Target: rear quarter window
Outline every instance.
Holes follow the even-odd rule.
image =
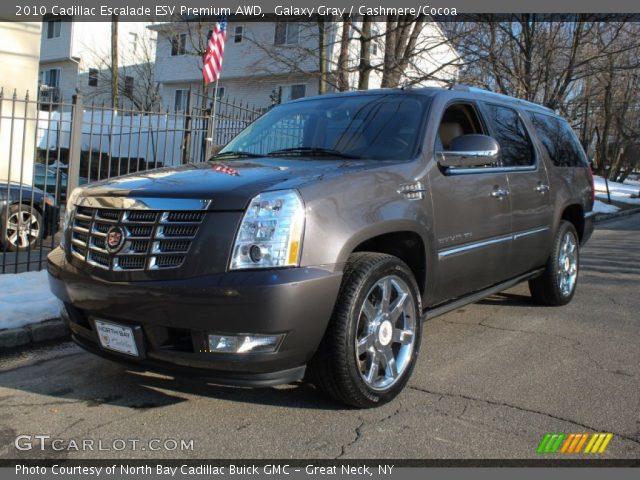
[[[568,122],[551,116],[538,113],[529,112],[529,116],[539,138],[541,142],[544,146],[550,159],[555,166],[562,167],[585,167],[588,163],[585,154],[577,138]]]

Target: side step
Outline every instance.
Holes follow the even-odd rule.
[[[509,280],[480,291],[475,292],[471,294],[433,308],[423,311],[422,320],[425,321],[447,313],[454,310],[469,304],[477,302],[487,297],[505,290],[514,286],[524,281],[528,280],[537,276],[544,272],[544,268],[540,268]]]

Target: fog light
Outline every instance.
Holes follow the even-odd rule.
[[[230,353],[266,353],[275,352],[279,347],[284,335],[229,335],[211,334],[208,336],[209,352]]]

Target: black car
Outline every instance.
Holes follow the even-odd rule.
[[[66,199],[68,180],[68,174],[63,171],[66,166],[58,167],[52,165],[34,164],[34,185],[41,190],[45,191],[56,199],[57,203],[64,203]],[[84,177],[79,177],[79,186],[88,183],[88,179]]]
[[[56,233],[59,228],[59,210],[52,196],[35,187],[15,182],[0,181],[0,248],[9,251],[19,251],[35,247],[40,240]]]

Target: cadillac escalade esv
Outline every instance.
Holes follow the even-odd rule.
[[[419,354],[422,321],[528,280],[533,300],[546,305],[564,305],[573,298],[578,277],[579,249],[592,233],[593,182],[587,159],[569,124],[548,108],[466,86],[449,89],[382,90],[328,95],[289,102],[273,108],[238,135],[208,162],[154,170],[112,179],[74,190],[68,200],[63,244],[48,256],[50,287],[60,301],[74,341],[91,352],[147,370],[203,377],[220,384],[265,386],[306,379],[336,400],[358,407],[371,407],[392,400],[406,385]]]

